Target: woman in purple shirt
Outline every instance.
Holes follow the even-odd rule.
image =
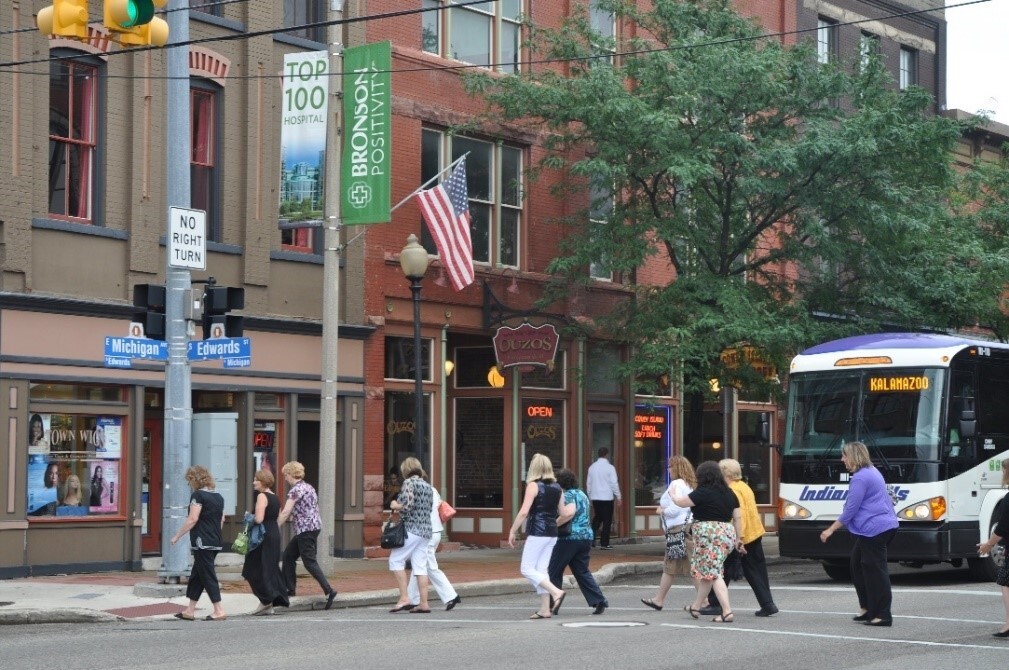
[[[853,620],[872,626],[892,626],[891,606],[892,595],[887,563],[887,546],[896,534],[898,523],[889,492],[881,474],[872,464],[865,443],[856,441],[847,443],[842,448],[842,462],[852,474],[847,495],[841,516],[820,534],[821,541],[825,543],[838,528],[846,526],[855,539],[850,558],[851,572],[861,611]]]

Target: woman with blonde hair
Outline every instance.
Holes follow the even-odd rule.
[[[542,454],[534,454],[527,472],[525,493],[522,505],[509,532],[508,545],[514,549],[516,535],[523,522],[528,520],[520,567],[521,574],[532,583],[540,597],[540,608],[528,618],[533,619],[546,619],[559,612],[566,593],[551,582],[549,576],[549,565],[554,545],[557,541],[557,517],[567,513],[568,517],[574,514],[574,505],[564,505],[563,492],[556,480],[550,458]]]
[[[205,589],[213,605],[213,612],[204,619],[211,621],[220,621],[227,618],[221,604],[220,588],[214,565],[215,557],[221,550],[223,545],[221,531],[224,521],[224,500],[222,495],[216,492],[214,479],[204,466],[192,466],[186,471],[185,478],[192,490],[188,516],[179,530],[170,540],[175,545],[188,531],[193,555],[193,564],[186,591],[189,602],[185,611],[175,614],[176,618],[191,621],[195,620],[195,608]]]
[[[254,523],[262,525],[264,533],[261,543],[246,554],[241,576],[248,581],[252,592],[261,602],[252,615],[273,615],[275,606],[290,607],[286,586],[278,566],[281,559],[280,546],[280,534],[278,520],[280,509],[279,499],[272,490],[275,480],[271,470],[261,469],[254,474],[253,487],[255,491]]]
[[[853,620],[869,626],[892,626],[892,592],[887,563],[887,546],[895,535],[899,524],[888,489],[881,473],[873,466],[866,445],[858,441],[843,444],[841,456],[842,462],[851,475],[842,513],[820,536],[822,542],[826,543],[835,531],[844,526],[854,538],[850,556],[850,568],[861,611]]]
[[[389,569],[395,576],[399,592],[399,598],[391,613],[406,611],[418,614],[431,612],[428,600],[429,581],[428,576],[427,547],[433,533],[431,522],[433,503],[432,487],[423,479],[424,471],[419,460],[410,456],[399,465],[403,481],[399,494],[389,505],[394,513],[399,513],[407,532],[407,537],[403,546],[392,550],[389,557]],[[419,605],[415,606],[411,603],[405,566],[407,559],[411,564],[412,574],[416,576],[419,593]]]
[[[988,554],[996,544],[1001,545],[1005,550],[1007,539],[1009,535],[1009,497],[1004,497],[999,507],[1000,513],[999,520],[987,541],[978,544],[978,554]],[[1003,604],[1005,612],[1005,622],[998,632],[993,633],[993,637],[1004,638],[1009,637],[1009,561],[1005,561],[998,570],[995,581],[1001,588]],[[1003,487],[1009,486],[1009,458],[1001,460],[1002,479],[1001,483]]]
[[[281,470],[285,480],[289,487],[285,505],[278,518],[278,524],[282,525],[290,519],[295,533],[283,553],[283,575],[288,596],[296,595],[297,578],[296,573],[296,561],[300,557],[306,570],[317,581],[326,597],[325,610],[331,608],[337,592],[330,584],[317,560],[317,540],[322,528],[321,517],[316,489],[304,480],[305,472],[303,464],[297,461],[292,461],[285,464]]]
[[[62,506],[70,506],[75,507],[83,505],[83,498],[82,487],[80,479],[77,474],[70,474],[67,478],[66,482],[65,493],[60,504]]]
[[[667,536],[686,531],[691,518],[690,508],[677,505],[673,500],[673,496],[686,496],[696,488],[697,482],[693,466],[685,457],[677,455],[670,458],[668,462],[668,469],[671,482],[661,497],[656,512],[660,517]],[[654,597],[640,599],[643,604],[656,610],[662,610],[665,599],[676,577],[690,574],[690,558],[693,548],[693,540],[686,532],[685,542],[686,554],[683,558],[673,559],[665,557],[658,590]]]

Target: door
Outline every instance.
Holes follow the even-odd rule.
[[[162,447],[163,419],[149,419],[144,421],[141,502],[142,518],[142,528],[141,549],[143,554],[160,554],[162,550],[161,539],[162,491]]]
[[[589,412],[589,434],[585,446],[587,451],[584,455],[584,466],[585,472],[580,473],[580,478],[584,486],[585,477],[589,466],[597,460],[599,449],[605,447],[609,452],[608,460],[617,469],[618,480],[622,495],[626,495],[625,479],[623,473],[625,454],[621,453],[618,446],[618,435],[620,414],[616,412]],[[624,508],[615,507],[612,525],[612,535],[617,537],[622,536]]]

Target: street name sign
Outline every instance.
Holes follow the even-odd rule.
[[[170,206],[169,215],[170,220],[168,245],[169,261],[169,267],[206,270],[206,212],[201,210],[193,210]]]
[[[168,359],[168,344],[163,341],[146,338],[123,337],[105,336],[105,367],[130,368],[132,360],[159,360],[163,361]]]
[[[251,366],[251,338],[212,338],[188,342],[187,358],[191,361],[223,360],[225,368],[243,368]]]

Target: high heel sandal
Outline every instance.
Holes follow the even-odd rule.
[[[723,623],[734,623],[734,613],[730,611],[717,616],[712,619],[712,622]]]
[[[694,608],[690,605],[682,607],[684,611],[689,613],[692,618],[698,619],[700,615],[700,610]]]

